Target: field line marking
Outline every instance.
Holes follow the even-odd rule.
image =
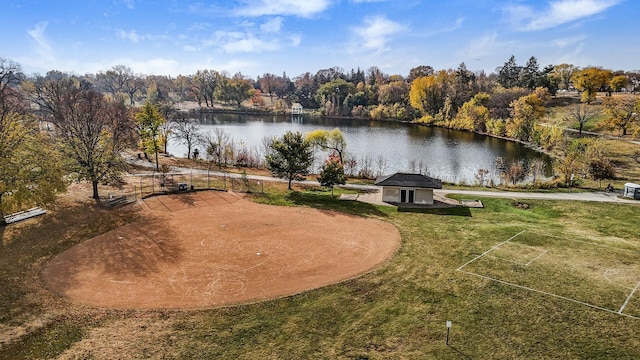
[[[536,260],[541,257],[549,251],[547,248],[546,250],[539,254],[539,255],[532,259],[524,265],[525,267],[528,266]]]
[[[640,317],[638,317],[618,312],[617,311],[604,308],[577,300],[559,295],[539,290],[516,284],[474,273],[463,270],[457,270],[464,273],[482,278],[488,280],[497,282],[506,285],[542,294],[579,304],[599,310],[635,319],[640,320]]]
[[[498,244],[493,246],[493,247],[481,254],[464,264],[455,270],[461,271],[464,267],[481,258],[490,252],[496,249],[502,245],[510,241],[521,234],[525,232],[527,230],[523,230],[506,240]]]
[[[620,314],[622,314],[622,312],[627,305],[630,300],[634,294],[636,290],[640,287],[640,282],[637,283],[635,287],[631,292],[627,298],[624,303],[621,307],[618,312]]]

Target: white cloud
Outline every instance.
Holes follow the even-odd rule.
[[[275,41],[266,41],[252,37],[247,37],[239,40],[227,42],[220,47],[226,52],[229,53],[239,53],[241,52],[250,53],[268,51],[275,51],[279,49],[280,45]]]
[[[49,22],[41,22],[36,24],[33,29],[27,31],[28,34],[33,41],[35,45],[34,49],[43,60],[51,61],[51,60],[55,59],[53,48],[49,43],[45,36],[45,32]]]
[[[460,52],[460,55],[465,58],[471,58],[475,59],[480,58],[491,55],[495,52],[495,49],[504,45],[498,41],[498,37],[496,32],[489,32],[477,38],[471,40],[469,46],[465,49]]]
[[[291,45],[294,47],[300,46],[302,39],[301,35],[297,34],[294,34],[290,36]]]
[[[115,29],[115,32],[118,37],[124,40],[130,41],[131,43],[136,44],[142,41],[165,41],[170,38],[166,35],[141,34],[140,34],[134,29],[128,30],[128,31],[121,29]]]
[[[265,32],[272,33],[279,33],[283,25],[283,18],[278,16],[279,17],[275,17],[260,25],[260,29]]]
[[[379,15],[377,16],[365,18],[362,25],[352,29],[353,33],[358,37],[355,46],[358,47],[362,47],[367,50],[374,50],[378,52],[388,51],[386,45],[390,37],[398,33],[404,32],[408,30],[406,26],[388,19],[385,16]],[[358,50],[357,48],[353,50]]]
[[[296,0],[258,0],[250,1],[244,0],[245,5],[242,7],[235,10],[235,14],[243,16],[252,16],[279,15],[288,16],[311,17],[325,11],[331,4],[331,0],[306,0],[302,1]]]
[[[532,7],[521,5],[509,6],[504,9],[509,16],[509,20],[520,30],[528,31],[548,29],[598,14],[620,3],[623,0],[558,0],[550,2],[548,7],[540,12],[536,12]]]
[[[554,47],[563,48],[574,45],[574,44],[583,42],[587,37],[583,35],[579,36],[553,39],[551,43]]]
[[[123,4],[128,8],[130,9],[134,9],[135,8],[135,4],[134,0],[122,0]]]
[[[454,21],[454,23],[447,26],[446,25],[440,26],[435,30],[422,34],[423,37],[429,37],[440,34],[452,32],[461,28],[463,23],[466,20],[463,18],[459,18]]]
[[[139,42],[141,38],[141,36],[137,34],[136,30],[124,31],[126,30],[119,29],[117,30],[116,31],[118,36],[123,39],[128,40],[135,44]]]

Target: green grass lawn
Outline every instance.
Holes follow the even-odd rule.
[[[378,218],[395,224],[402,234],[402,243],[395,256],[380,268],[362,277],[308,292],[261,303],[198,311],[117,311],[86,308],[67,303],[41,285],[38,274],[48,259],[83,239],[117,226],[125,220],[119,211],[58,209],[53,216],[44,217],[34,226],[5,230],[0,257],[1,308],[0,333],[44,319],[39,325],[26,330],[27,334],[0,348],[0,359],[52,358],[75,345],[83,350],[74,350],[78,358],[106,358],[105,351],[116,348],[122,358],[213,359],[519,359],[546,358],[579,359],[640,359],[640,320],[470,274],[479,274],[617,310],[631,291],[627,288],[640,281],[636,254],[640,249],[638,206],[554,201],[527,201],[528,209],[519,208],[509,199],[483,199],[484,208],[467,211],[398,212],[393,208],[337,200],[325,192],[306,190],[294,193],[269,188],[265,194],[254,195],[256,201],[287,206],[311,206]],[[640,315],[640,292],[631,298],[625,312],[631,315]],[[625,277],[609,272],[609,279],[625,285],[619,287],[600,275],[610,268],[627,268]],[[446,320],[452,320],[450,346],[445,345]],[[470,273],[456,270],[501,243],[499,247],[463,268]],[[99,229],[90,229],[91,218],[102,218]],[[82,348],[84,339],[92,343]]]

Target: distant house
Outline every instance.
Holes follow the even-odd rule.
[[[291,114],[294,115],[302,115],[304,112],[303,106],[299,103],[293,103],[291,107]]]
[[[432,178],[421,174],[399,173],[381,177],[376,180],[375,185],[382,187],[382,201],[400,206],[404,204],[434,205],[433,189],[442,189],[442,184],[441,180]]]

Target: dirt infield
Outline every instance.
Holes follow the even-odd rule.
[[[256,204],[230,193],[208,191],[194,193],[153,197],[143,200],[144,220],[124,226],[89,240],[57,256],[45,268],[43,275],[49,286],[76,303],[105,308],[149,309],[170,308],[203,308],[258,301],[297,293],[344,280],[369,271],[392,256],[399,244],[400,234],[393,225],[377,220],[300,207],[281,207]]]

